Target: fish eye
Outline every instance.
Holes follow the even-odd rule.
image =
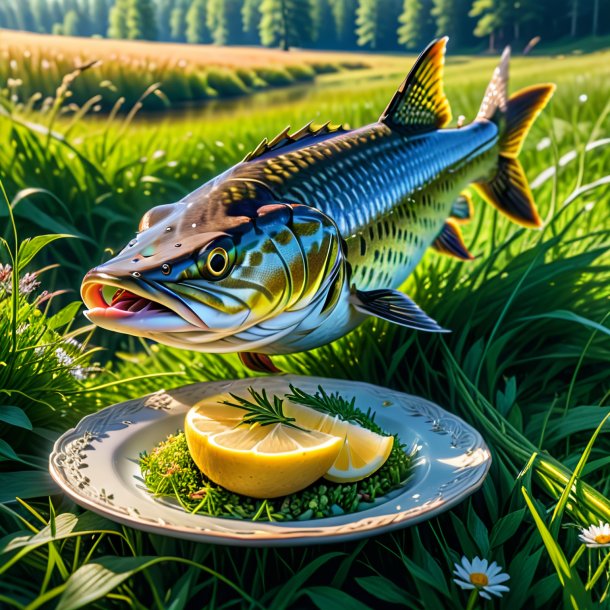
[[[171,272],[171,265],[164,263],[161,267],[161,272],[166,275],[169,275]]]
[[[201,250],[196,258],[196,264],[200,277],[210,280],[220,280],[227,276],[230,272],[235,262],[236,254],[235,243],[228,237],[223,237],[216,240]]]
[[[224,248],[216,247],[208,253],[207,259],[205,264],[206,270],[210,276],[217,278],[221,277],[225,272],[229,265],[229,254]]]

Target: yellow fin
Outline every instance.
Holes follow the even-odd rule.
[[[289,133],[290,127],[289,125],[271,140],[264,138],[254,150],[246,155],[242,162],[246,162],[260,157],[268,152],[275,151],[295,143],[303,141],[309,138],[314,142],[316,137],[323,136],[337,132],[347,131],[350,128],[346,125],[335,125],[328,122],[318,125],[310,122],[292,134]]]
[[[454,219],[449,218],[445,223],[440,233],[432,245],[433,249],[440,253],[448,255],[463,261],[468,260],[472,260],[475,258],[468,250],[464,242],[461,231]]]
[[[406,78],[395,94],[379,120],[392,128],[409,132],[427,131],[444,127],[451,121],[451,109],[443,88],[443,70],[447,37],[431,42],[421,54]]]
[[[555,85],[547,83],[524,88],[510,97],[507,104],[506,117],[506,127],[500,138],[500,155],[514,159],[518,157],[525,139],[533,122],[544,108],[555,90]]]
[[[528,182],[520,162],[516,159],[508,158],[500,155],[499,160],[498,172],[492,180],[486,183],[475,183],[474,186],[477,191],[484,199],[517,223],[523,226],[531,228],[538,228],[543,224],[538,214]]]

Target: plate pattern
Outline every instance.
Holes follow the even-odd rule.
[[[82,419],[77,426],[59,438],[50,457],[50,472],[63,491],[79,504],[112,519],[140,529],[194,540],[237,545],[272,546],[333,542],[375,534],[423,521],[453,506],[480,487],[490,466],[490,453],[479,433],[456,416],[425,399],[359,382],[287,375],[281,376],[193,384],[168,391],[162,390],[149,395],[105,408]],[[338,391],[343,395],[357,396],[371,405],[379,423],[390,413],[390,419],[413,431],[411,439],[398,429],[403,441],[410,442],[417,451],[414,463],[414,474],[400,491],[389,495],[387,501],[352,514],[300,522],[252,522],[190,514],[154,500],[138,479],[137,454],[124,448],[131,431],[154,426],[160,431],[151,446],[142,446],[140,450],[149,449],[166,435],[176,431],[172,425],[203,397],[229,391],[238,393],[251,386],[260,389],[264,386],[268,392],[285,393],[290,383],[312,393],[320,384],[328,391]],[[131,461],[132,469],[122,477],[113,466]],[[391,432],[398,431],[385,424],[384,428]]]

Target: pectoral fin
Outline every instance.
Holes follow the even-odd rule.
[[[283,372],[275,366],[268,355],[254,352],[240,352],[239,355],[241,362],[248,368],[257,372],[278,374]]]
[[[455,220],[450,218],[445,223],[440,233],[431,246],[440,253],[455,257],[461,260],[473,260],[474,256],[469,252],[465,245],[461,231]]]
[[[471,221],[474,215],[474,208],[471,195],[468,191],[463,191],[458,197],[452,206],[450,215],[452,219],[461,224]]]
[[[430,332],[450,332],[444,329],[415,304],[409,297],[399,291],[387,289],[368,291],[357,291],[352,296],[352,304],[360,312],[381,318],[390,322],[418,330]]]

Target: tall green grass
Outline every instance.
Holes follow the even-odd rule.
[[[364,380],[431,398],[480,429],[495,458],[482,490],[449,512],[420,526],[359,542],[306,549],[242,550],[193,544],[125,529],[77,508],[59,497],[8,505],[0,512],[2,602],[12,607],[51,607],[218,608],[364,607],[465,608],[468,596],[451,582],[452,565],[462,554],[495,560],[511,574],[510,592],[492,605],[499,608],[575,607],[594,608],[607,603],[607,550],[585,552],[577,537],[578,528],[601,519],[609,521],[610,465],[606,418],[610,410],[609,203],[610,140],[608,65],[587,57],[566,60],[515,62],[513,81],[523,84],[557,79],[559,88],[551,107],[537,121],[521,156],[546,225],[541,232],[520,229],[477,200],[475,220],[466,228],[467,244],[478,259],[465,265],[429,252],[405,286],[405,291],[453,333],[443,336],[420,335],[373,319],[333,345],[277,360],[287,372]],[[149,205],[175,199],[239,158],[263,136],[269,136],[291,121],[295,126],[314,117],[358,124],[375,119],[392,92],[389,80],[310,93],[302,103],[217,116],[214,121],[198,122],[191,116],[158,124],[112,117],[99,122],[54,118],[52,135],[25,122],[43,123],[50,119],[6,106],[8,115],[0,118],[0,165],[23,237],[40,232],[39,211],[61,224],[48,229],[84,236],[79,240],[58,240],[39,254],[39,265],[58,260],[62,266],[46,275],[54,287],[76,289],[83,269],[104,257],[104,247],[119,248],[135,228],[136,217]],[[236,357],[189,353],[155,345],[134,345],[117,354],[100,375],[89,381],[88,410],[172,385],[248,375]],[[493,61],[482,59],[475,75],[460,64],[448,66],[448,88],[455,114],[474,115]],[[119,381],[151,374],[175,373],[168,377]],[[93,343],[105,343],[102,331],[95,331]]]

